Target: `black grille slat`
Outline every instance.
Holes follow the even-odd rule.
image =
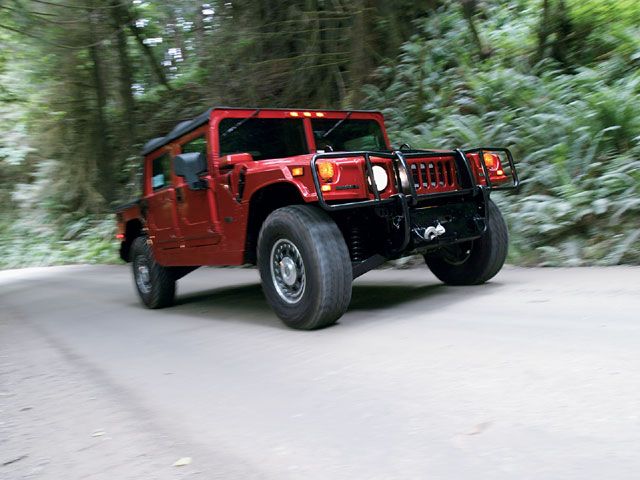
[[[410,166],[415,188],[420,188],[420,179],[418,167],[416,164],[411,164],[411,166]]]

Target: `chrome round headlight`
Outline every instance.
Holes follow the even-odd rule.
[[[388,175],[385,169],[378,165],[372,166],[373,175],[376,187],[379,192],[383,191],[387,188],[388,184]]]

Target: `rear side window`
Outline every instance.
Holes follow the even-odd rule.
[[[153,160],[152,173],[152,187],[154,191],[165,187],[169,185],[171,181],[171,158],[168,153],[161,156]]]
[[[181,146],[181,153],[202,153],[207,154],[207,147],[206,138],[203,136],[195,139]]]
[[[221,121],[219,127],[221,156],[236,153],[250,153],[255,160],[263,160],[287,157],[308,153],[308,147],[306,141],[302,119],[270,119],[252,118],[241,124],[242,119],[236,118],[228,118]],[[237,128],[230,130],[235,124]]]

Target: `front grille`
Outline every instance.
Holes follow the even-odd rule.
[[[455,162],[453,158],[449,157],[440,157],[436,158],[422,159],[416,158],[407,160],[411,173],[416,191],[416,193],[421,194],[436,192],[441,192],[454,191],[458,189],[458,185]]]

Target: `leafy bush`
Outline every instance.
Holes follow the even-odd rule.
[[[500,4],[489,6],[480,29],[492,41],[493,55],[485,61],[473,60],[458,8],[452,2],[423,24],[421,35],[404,45],[396,68],[385,67],[378,71],[378,86],[367,86],[368,107],[384,109],[393,138],[417,147],[466,147],[503,144],[513,151],[522,182],[520,195],[495,195],[510,225],[512,247],[510,261],[527,265],[567,265],[640,263],[640,115],[640,73],[628,66],[629,54],[640,51],[639,37],[617,36],[602,45],[603,28],[592,30],[584,42],[589,53],[597,48],[602,60],[589,64],[587,60],[571,71],[551,61],[531,66],[526,62],[535,48],[537,10],[505,11]],[[589,8],[577,9],[577,20],[585,23]]]
[[[0,238],[0,248],[4,254],[0,256],[0,269],[24,267],[83,263],[114,263],[118,261],[118,246],[114,239],[115,228],[113,216],[91,216],[78,219],[69,223],[63,222],[59,229],[35,210],[33,216],[21,216],[19,221],[4,215],[0,218],[0,230],[3,234]]]

